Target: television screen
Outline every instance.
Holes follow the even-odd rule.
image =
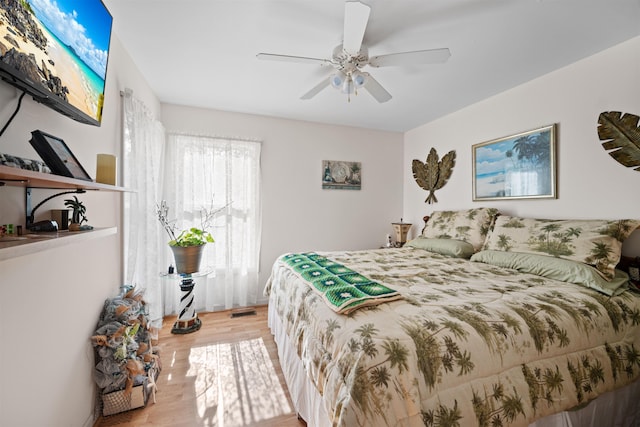
[[[101,0],[0,0],[0,76],[4,80],[28,93],[36,100],[80,122],[99,126],[101,121],[112,24],[112,17]]]

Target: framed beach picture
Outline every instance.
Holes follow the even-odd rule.
[[[548,126],[478,144],[472,146],[473,162],[473,201],[535,198],[556,198],[556,167],[555,154],[556,124]]]

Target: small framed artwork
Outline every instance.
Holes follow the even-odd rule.
[[[335,189],[360,190],[361,186],[362,170],[360,162],[338,161],[323,160],[322,165],[322,189]]]
[[[556,198],[556,124],[548,126],[478,144],[472,146],[473,162],[473,201],[538,198]]]
[[[45,163],[51,170],[54,174],[83,180],[92,181],[91,178],[62,139],[35,129],[32,133],[32,137],[29,141]]]

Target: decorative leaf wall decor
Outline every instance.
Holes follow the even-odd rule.
[[[442,187],[446,184],[452,173],[455,162],[456,154],[453,150],[448,153],[440,160],[435,148],[431,148],[425,163],[417,159],[413,159],[412,166],[413,176],[419,186],[430,192],[425,202],[430,204],[438,201],[434,192]]]
[[[621,112],[612,111],[601,113],[598,120],[598,130],[599,140],[604,141],[602,145],[605,150],[615,150],[608,153],[621,164],[627,167],[633,167],[635,171],[640,171],[640,129],[638,126],[639,116],[627,113],[623,115]]]

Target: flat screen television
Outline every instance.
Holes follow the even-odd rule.
[[[50,107],[82,123],[99,126],[101,121],[112,24],[112,17],[101,0],[0,0],[0,78],[29,94],[34,100]]]

